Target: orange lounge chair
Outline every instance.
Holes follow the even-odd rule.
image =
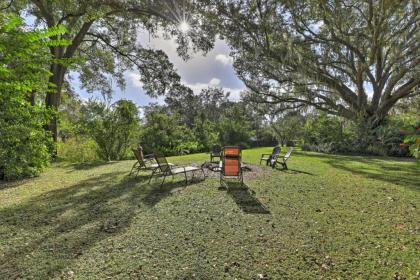
[[[240,147],[234,146],[228,146],[223,148],[222,159],[220,169],[220,183],[222,187],[226,179],[232,179],[230,178],[238,179],[242,186],[243,182],[243,177],[241,165],[241,151]]]

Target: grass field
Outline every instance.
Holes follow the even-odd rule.
[[[0,183],[0,279],[7,279],[287,279],[420,279],[420,170],[412,160],[370,157],[337,156],[297,151],[290,159],[288,172],[258,166],[259,155],[271,148],[260,148],[244,151],[243,158],[254,170],[245,174],[245,186],[230,185],[229,190],[220,189],[218,176],[210,176],[203,181],[198,179],[184,188],[181,176],[169,180],[160,188],[160,178],[147,185],[147,173],[143,173],[137,178],[127,176],[134,161],[74,165],[60,163],[50,168],[38,178],[12,183]],[[171,158],[171,162],[184,164],[191,163],[199,164],[209,159],[205,153]]]

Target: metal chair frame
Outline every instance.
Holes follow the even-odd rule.
[[[171,165],[171,164],[167,162],[166,158],[163,154],[159,153],[154,153],[154,156],[158,166],[153,172],[149,179],[149,183],[150,183],[153,176],[155,175],[159,176],[163,176],[163,179],[160,185],[161,186],[163,185],[167,176],[172,176],[173,180],[174,179],[174,175],[183,174],[184,174],[185,178],[185,182],[186,186],[188,184],[188,180],[187,173],[191,172],[192,176],[191,180],[193,180],[195,172],[197,171],[201,171],[203,175],[204,179],[206,176],[202,167],[186,166],[181,166]]]
[[[262,161],[266,161],[266,164],[271,166],[275,165],[275,161],[276,162],[278,157],[279,157],[281,151],[281,147],[277,146],[275,147],[274,147],[271,154],[261,154],[260,162],[260,166]]]
[[[278,158],[273,165],[273,169],[275,167],[277,163],[282,165],[283,168],[287,170],[288,168],[286,162],[289,159],[294,148],[293,147],[289,147],[287,152],[286,153],[283,158],[282,157],[280,162]]]
[[[222,150],[220,145],[213,145],[210,153],[210,162],[214,162],[213,159],[215,158],[219,158],[220,161],[221,157]]]

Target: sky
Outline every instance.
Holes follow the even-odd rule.
[[[144,31],[139,31],[139,40],[141,45],[155,49],[161,49],[168,55],[169,59],[173,64],[181,78],[182,83],[190,88],[197,94],[203,89],[210,86],[223,88],[226,91],[230,92],[230,98],[233,100],[238,100],[241,91],[245,89],[245,85],[240,81],[236,75],[232,65],[232,59],[229,55],[230,49],[226,42],[221,40],[217,40],[213,49],[206,54],[200,53],[192,54],[190,59],[185,61],[177,55],[176,48],[177,46],[173,39],[153,38],[149,38],[149,34]],[[131,100],[139,106],[143,106],[152,103],[163,103],[163,97],[156,99],[149,97],[144,91],[139,80],[139,73],[136,71],[130,71],[125,73],[126,81],[126,87],[123,91],[115,87],[112,101],[123,99]],[[91,94],[82,89],[76,78],[74,79],[72,85],[76,92],[84,99],[101,96],[99,92]]]

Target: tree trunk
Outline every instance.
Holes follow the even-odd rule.
[[[55,64],[52,65],[50,71],[53,73],[49,80],[50,84],[54,85],[48,93],[47,93],[45,101],[47,107],[52,109],[57,112],[59,107],[60,103],[61,92],[64,80],[64,76],[67,69],[62,65]],[[47,130],[51,132],[54,142],[57,142],[58,136],[57,116],[53,116],[49,123],[46,127]]]
[[[358,148],[360,152],[366,152],[369,145],[375,144],[376,136],[376,129],[383,124],[384,117],[378,117],[375,113],[374,115],[366,113],[365,115],[357,119],[356,126],[357,124],[357,142]]]
[[[32,90],[28,98],[29,103],[30,101],[31,106],[34,106],[36,101],[36,94],[35,90]]]

